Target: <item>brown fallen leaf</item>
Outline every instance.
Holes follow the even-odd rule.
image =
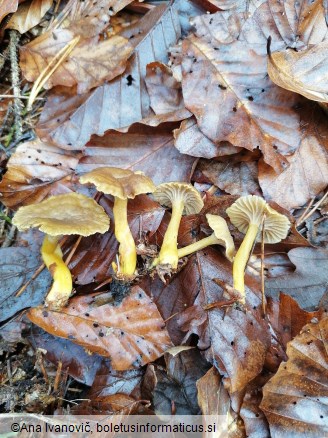
[[[224,162],[214,161],[200,160],[197,166],[197,168],[205,177],[222,190],[233,195],[237,195],[242,196],[250,194],[261,196],[261,191],[258,183],[257,170],[257,161],[239,161],[237,160],[233,161],[230,157]]]
[[[63,193],[74,190],[73,175],[81,153],[75,150],[70,151],[61,149],[38,140],[35,140],[19,145],[7,164],[7,171],[0,184],[0,200],[9,207],[17,207],[21,205],[35,203],[39,202],[48,196]]]
[[[71,145],[65,150],[37,140],[20,145],[7,164],[7,171],[0,185],[0,199],[2,203],[13,208],[26,204],[39,202],[47,196],[73,191],[89,191],[78,182],[78,177],[81,173],[88,172],[100,166],[112,166],[141,171],[153,179],[155,184],[171,181],[182,181],[189,182],[195,163],[195,158],[180,154],[174,146],[171,126],[164,126],[157,129],[140,125],[136,125],[126,135],[111,130],[103,137],[94,137],[84,150],[76,150],[75,145]],[[155,162],[161,163],[161,173],[153,163]]]
[[[1,22],[5,16],[16,11],[17,10],[19,1],[17,0],[0,0],[0,24]]]
[[[272,200],[281,206],[289,210],[300,207],[305,204],[313,197],[320,193],[328,184],[328,129],[317,129],[323,127],[319,118],[320,117],[316,117],[316,124],[302,141],[299,148],[294,154],[287,158],[289,165],[283,172],[277,173],[272,168],[262,161],[259,162],[259,179],[260,185],[267,200]]]
[[[192,117],[182,122],[180,128],[174,131],[175,145],[179,152],[197,157],[210,158],[234,154],[240,151],[241,148],[236,147],[227,142],[223,142],[216,144],[206,137],[198,127],[196,119]]]
[[[310,7],[299,10],[295,17],[290,18],[290,14],[284,14],[278,29],[275,24],[275,14],[269,9],[269,5],[266,1],[256,9],[243,24],[237,40],[222,38],[219,21],[208,22],[207,31],[200,17],[194,20],[197,32],[183,41],[183,92],[186,106],[196,117],[200,128],[204,134],[216,143],[220,141],[228,141],[236,146],[241,146],[251,150],[258,148],[262,151],[266,163],[274,168],[277,173],[281,173],[288,164],[285,156],[290,154],[298,148],[304,134],[304,126],[300,119],[301,115],[296,109],[300,98],[295,94],[289,93],[272,83],[267,75],[266,54],[267,37],[272,34],[272,46],[277,49],[291,40],[291,27],[297,33],[299,40],[298,46],[325,38],[326,29],[319,27],[315,40],[308,35],[308,29],[298,28],[298,23],[306,21],[309,27],[318,21],[317,11]],[[274,1],[275,8],[282,8]],[[324,21],[323,10],[321,16]],[[290,19],[296,23],[289,23]]]
[[[318,322],[306,325],[299,336],[289,343],[287,349],[288,360],[280,365],[279,370],[269,382],[263,388],[263,399],[260,407],[264,412],[268,420],[272,436],[286,437],[313,437],[326,436],[328,432],[328,409],[326,400],[328,395],[327,385],[328,381],[327,347],[328,343],[328,317]]]
[[[98,370],[93,383],[86,396],[92,400],[96,399],[99,401],[105,401],[107,397],[117,394],[125,394],[130,396],[138,385],[139,385],[144,374],[144,370],[142,369],[122,371],[114,371],[110,365],[110,361],[105,359],[102,364],[102,365]]]
[[[60,337],[67,338],[93,352],[110,358],[113,368],[120,371],[139,367],[158,358],[172,345],[164,323],[155,305],[141,288],[134,286],[129,294],[120,304],[114,305],[107,304],[97,307],[94,302],[95,297],[100,294],[94,294],[86,296],[73,298],[67,307],[59,311],[51,311],[41,307],[32,308],[27,314],[28,318],[34,323],[50,333]]]
[[[90,38],[101,34],[109,24],[111,17],[128,5],[133,0],[85,0],[77,2],[74,0],[69,0],[62,12],[62,15],[67,17],[61,25],[62,28],[67,28],[72,31],[75,35],[79,35],[83,38]],[[58,24],[56,19],[51,28],[54,29]]]
[[[196,384],[197,380],[205,374],[209,367],[207,362],[202,357],[198,350],[192,349],[193,350],[183,351],[175,356],[168,354],[164,355],[166,368],[159,365],[155,365],[148,367],[145,378],[147,387],[147,391],[151,393],[153,400],[156,415],[172,415],[172,406],[174,406],[174,414],[179,415],[196,415],[201,412],[197,403],[197,391]]]
[[[50,94],[37,127],[38,134],[41,138],[62,146],[73,144],[77,147],[83,147],[89,140],[92,134],[103,135],[106,130],[125,128],[147,117],[157,125],[162,122],[162,116],[154,116],[150,106],[150,101],[144,80],[146,73],[146,65],[154,61],[168,62],[168,46],[175,44],[180,35],[180,28],[176,11],[170,7],[161,5],[147,13],[139,22],[124,30],[121,36],[127,38],[135,47],[134,54],[130,59],[124,74],[107,84],[102,85],[91,92],[76,97],[74,90],[61,89]]]
[[[19,5],[18,9],[14,15],[10,19],[6,26],[7,29],[15,29],[22,34],[26,32],[39,23],[46,13],[51,7],[53,3],[53,0],[32,0],[32,3],[26,2],[20,5]]]
[[[92,39],[81,41],[71,53],[64,63],[59,66],[51,76],[43,87],[49,89],[56,85],[62,85],[70,87],[77,85],[77,94],[84,93],[106,81],[110,81],[124,71],[127,59],[134,49],[127,39],[120,36],[114,36],[104,41],[96,41]],[[25,77],[29,82],[34,82],[50,62],[58,53],[62,49],[73,40],[75,36],[73,32],[67,29],[57,29],[45,33],[40,37],[21,47],[20,54],[20,66]]]
[[[40,348],[46,351],[44,358],[52,363],[57,367],[60,361],[62,364],[62,368],[68,372],[68,375],[72,376],[77,381],[89,386],[93,385],[96,375],[102,364],[103,358],[97,354],[92,355],[88,354],[81,346],[74,344],[69,340],[50,335],[50,334],[33,325],[27,338],[34,349]]]
[[[315,309],[327,289],[328,273],[327,268],[328,251],[323,249],[305,248],[296,248],[289,251],[288,255],[291,261],[296,267],[295,272],[279,277],[267,279],[265,285],[267,294],[277,300],[280,292],[287,294],[296,300],[301,308],[311,310]]]

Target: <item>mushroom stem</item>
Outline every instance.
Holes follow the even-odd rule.
[[[250,223],[246,234],[243,241],[238,250],[234,259],[233,266],[233,279],[234,289],[242,294],[242,302],[245,303],[245,293],[244,274],[247,263],[252,249],[259,230],[259,225]]]
[[[178,257],[177,240],[179,227],[184,207],[184,200],[177,200],[172,203],[172,212],[171,219],[165,234],[159,255],[156,260],[156,264],[167,264],[171,265],[173,269],[177,268],[179,256]]]
[[[200,250],[201,250],[206,247],[212,245],[219,244],[221,243],[216,237],[214,233],[213,234],[194,243],[182,248],[178,249],[178,258],[181,258]]]
[[[137,260],[136,247],[131,231],[128,224],[127,215],[127,199],[123,199],[116,197],[114,199],[114,205],[113,209],[115,225],[115,235],[119,243],[120,243],[119,250],[120,270],[119,273],[128,276],[133,276],[135,272]]]
[[[72,279],[71,274],[63,259],[63,254],[58,243],[59,237],[46,235],[43,242],[41,250],[42,259],[49,270],[54,280],[53,284],[46,298],[46,304],[53,308],[58,308],[62,307],[67,303],[72,291]]]

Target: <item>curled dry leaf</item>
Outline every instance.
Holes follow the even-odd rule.
[[[115,36],[103,41],[96,41],[92,39],[84,40],[77,45],[66,60],[55,71],[44,86],[46,88],[51,88],[56,85],[63,85],[67,87],[77,86],[77,93],[85,93],[90,89],[102,84],[105,81],[109,81],[119,75],[124,71],[127,59],[134,49],[127,39],[120,36]],[[67,29],[58,29],[45,33],[40,37],[21,47],[20,54],[20,65],[24,75],[28,81],[33,82],[38,78],[41,73],[58,53],[62,49],[73,40],[75,36],[73,32]]]
[[[103,305],[98,307],[94,302],[96,294],[73,298],[67,307],[59,311],[53,311],[40,307],[32,309],[26,314],[31,321],[51,334],[68,339],[95,353],[105,356],[110,357],[113,368],[117,370],[125,370],[139,367],[158,358],[172,345],[164,323],[155,305],[139,286],[135,286],[127,297],[118,305]]]
[[[295,299],[301,308],[311,310],[317,306],[320,300],[327,289],[328,273],[327,268],[328,250],[309,248],[296,248],[289,251],[288,255],[291,261],[296,267],[295,272],[279,277],[273,278],[266,280],[266,293],[277,300],[280,292],[287,294]]]
[[[134,54],[129,60],[124,74],[107,84],[102,85],[91,92],[78,96],[70,90],[60,90],[59,95],[55,92],[50,95],[42,113],[37,129],[38,134],[42,138],[63,146],[73,144],[78,147],[83,147],[89,140],[92,134],[103,135],[106,130],[125,128],[150,116],[148,123],[152,122],[155,126],[162,122],[162,115],[157,119],[151,110],[149,96],[145,85],[146,65],[154,61],[168,62],[168,48],[176,42],[180,35],[180,28],[177,14],[175,10],[162,4],[148,13],[135,24],[123,31],[122,36],[128,39],[135,47]]]
[[[278,372],[263,388],[263,398],[260,408],[264,411],[269,423],[272,437],[305,437],[314,438],[328,435],[328,414],[327,399],[328,393],[327,389],[328,375],[327,349],[328,345],[328,318],[324,318],[319,322],[306,325],[299,336],[289,343],[287,349],[288,360],[280,365]]]
[[[9,21],[6,26],[7,29],[15,29],[22,34],[26,32],[38,24],[46,13],[51,7],[53,3],[53,0],[32,0],[31,4],[30,2],[25,2],[19,6],[16,12]]]
[[[233,146],[227,142],[223,142],[216,144],[203,134],[201,130],[198,128],[196,118],[191,117],[181,123],[180,128],[174,131],[175,145],[179,152],[190,155],[195,157],[212,158],[224,155],[228,155],[236,153],[242,149],[234,146]]]

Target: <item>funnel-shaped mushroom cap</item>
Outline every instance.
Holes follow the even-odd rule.
[[[45,233],[52,236],[77,234],[84,236],[88,236],[98,232],[105,233],[109,227],[109,217],[101,206],[96,201],[81,194],[73,193],[69,193],[50,197],[37,204],[33,204],[19,208],[13,219],[13,224],[21,231],[36,227]]]
[[[200,212],[204,205],[201,197],[198,191],[190,184],[178,182],[172,182],[168,183],[163,183],[158,186],[153,194],[154,199],[162,205],[168,207],[172,207],[173,202],[184,200],[184,208],[183,213],[188,215],[192,214],[196,214]]]
[[[214,232],[215,236],[226,249],[226,255],[229,260],[232,261],[235,253],[235,249],[234,242],[229,230],[227,223],[224,218],[217,215],[206,214],[206,218],[210,227]]]
[[[233,225],[239,229],[242,233],[246,234],[249,224],[254,224],[260,227],[262,222],[263,216],[265,213],[264,236],[264,243],[275,243],[279,242],[287,236],[290,225],[288,218],[272,209],[262,198],[254,195],[249,195],[238,199],[234,204],[226,210],[227,213]],[[261,240],[261,236],[258,236],[258,240]]]
[[[155,190],[155,186],[150,178],[149,178],[141,172],[133,172],[129,170],[111,167],[101,167],[103,168],[98,168],[88,173],[81,176],[79,180],[82,184],[89,183],[93,183],[96,187],[98,191],[123,199],[131,198],[131,199],[140,194],[151,193]]]

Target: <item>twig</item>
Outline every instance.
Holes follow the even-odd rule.
[[[306,215],[304,217],[302,222],[304,222],[311,217],[314,213],[327,197],[328,195],[328,189],[327,191],[323,197],[316,203],[311,211]]]
[[[20,96],[16,96],[13,94],[0,94],[0,99],[7,98],[12,98],[19,97],[19,99],[24,99],[28,100],[29,98],[29,96],[25,96],[21,95]],[[46,100],[46,98],[37,98],[34,100]]]
[[[265,221],[266,215],[264,214],[262,219],[261,238],[261,284],[262,300],[262,304],[263,316],[267,315],[266,314],[266,306],[265,287],[265,283],[264,270],[265,266],[264,257],[264,239]]]
[[[79,236],[72,248],[65,261],[66,266],[68,266],[72,258],[75,253],[78,246],[82,238],[82,236]]]
[[[21,93],[20,87],[19,72],[19,66],[17,56],[17,49],[20,37],[19,31],[14,30],[10,30],[9,34],[10,36],[9,46],[9,50],[11,65],[11,77],[14,97],[14,105],[15,127],[15,138],[16,140],[21,137],[23,132],[21,115],[23,110],[23,105],[20,99]]]
[[[296,222],[296,227],[297,227],[303,223],[303,220],[305,216],[308,212],[313,204],[315,199],[315,197],[312,197],[309,203],[300,217]]]
[[[39,76],[36,80],[31,90],[29,98],[27,105],[27,110],[30,111],[35,100],[38,94],[44,85],[55,71],[63,62],[69,55],[73,50],[79,41],[81,36],[77,36],[60,50],[44,69],[41,72]]]
[[[2,245],[1,246],[2,248],[6,248],[10,246],[13,240],[17,229],[15,225],[12,225],[9,232],[6,237]]]

